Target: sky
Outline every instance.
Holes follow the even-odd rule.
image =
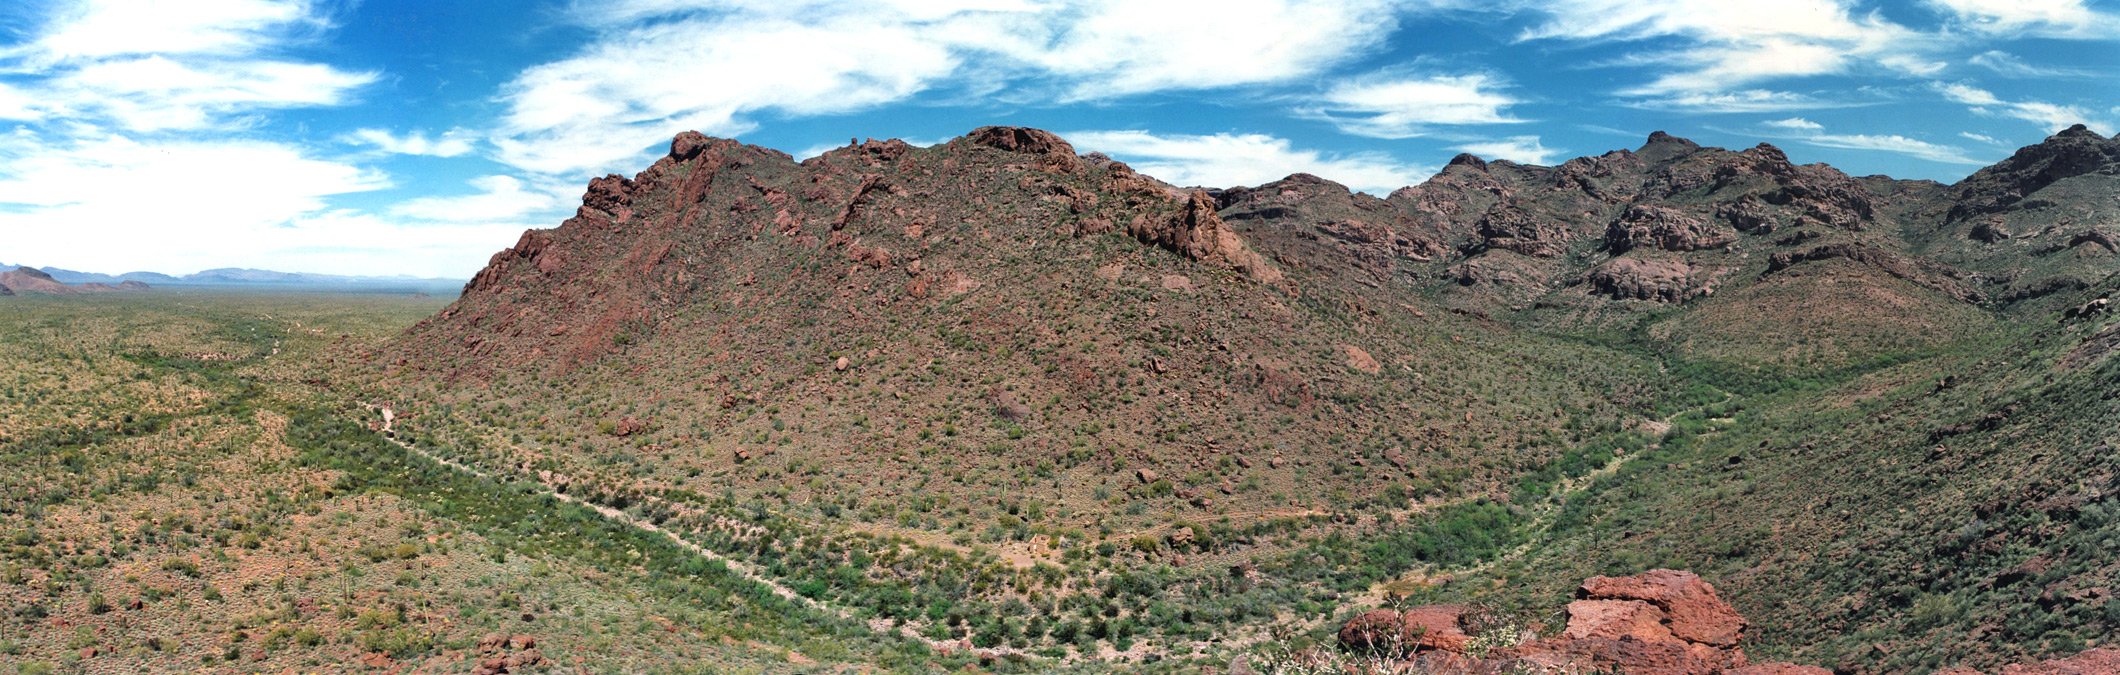
[[[991,123],[1042,127],[1174,184],[1230,187],[1310,172],[1377,195],[1425,180],[1457,153],[1544,165],[1639,145],[1652,130],[1735,149],[1770,141],[1800,163],[1825,162],[1848,172],[1952,182],[2076,122],[2110,136],[2120,112],[2120,0],[1335,0],[661,0],[458,2],[423,0],[11,0],[0,14],[0,260],[105,273],[247,267],[320,273],[468,277],[527,228],[551,228],[573,212],[590,177],[644,170],[677,132],[690,129],[807,156],[871,136],[932,145]]]

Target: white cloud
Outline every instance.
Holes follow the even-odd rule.
[[[2001,74],[2016,77],[2043,78],[2074,78],[2095,77],[2094,73],[2080,69],[2060,67],[2035,66],[2012,54],[1998,50],[1991,50],[1968,58],[1968,63],[1985,68]]]
[[[1289,140],[1261,134],[1226,134],[1204,135],[1159,134],[1136,130],[1120,131],[1081,131],[1064,134],[1080,152],[1097,151],[1126,162],[1138,171],[1178,186],[1254,186],[1280,179],[1294,173],[1308,173],[1348,185],[1352,189],[1382,194],[1399,187],[1416,184],[1435,174],[1435,168],[1406,164],[1380,153],[1336,155],[1294,148]]]
[[[1807,130],[1820,130],[1824,127],[1819,124],[1800,117],[1794,117],[1785,119],[1765,122],[1769,126],[1788,129]]]
[[[202,261],[258,247],[263,242],[285,237],[277,231],[328,209],[327,197],[385,188],[389,183],[383,175],[311,156],[294,147],[266,142],[224,141],[142,141],[116,136],[70,143],[17,134],[0,145],[0,206],[0,230],[7,231],[14,254],[46,264],[92,269],[152,269],[172,258]]]
[[[1976,113],[1980,114],[2013,118],[2033,122],[2050,133],[2081,123],[2104,132],[2109,132],[2109,125],[2090,111],[2079,106],[2056,104],[2038,101],[2007,101],[1986,90],[1960,83],[1939,83],[1931,85],[1948,100],[1967,105]]]
[[[2000,145],[2004,144],[2004,142],[1989,136],[1968,132],[1959,132],[1961,137],[1980,142],[1989,144]]]
[[[74,3],[56,9],[34,43],[36,53],[50,59],[94,58],[146,54],[236,55],[281,43],[291,33],[323,27],[320,9],[308,0],[187,0],[181,3],[158,0],[94,0]]]
[[[1802,93],[1753,89],[1720,93],[1689,93],[1630,101],[1627,105],[1638,108],[1689,113],[1756,113],[1845,107],[1856,104],[1819,99]]]
[[[1521,102],[1517,98],[1496,92],[1502,85],[1495,77],[1475,74],[1460,76],[1425,76],[1372,78],[1342,82],[1326,92],[1315,107],[1304,109],[1305,114],[1329,120],[1346,133],[1383,138],[1404,138],[1423,135],[1434,125],[1498,124],[1523,122],[1504,113],[1503,109]]]
[[[1469,143],[1454,148],[1490,159],[1504,159],[1524,164],[1543,165],[1550,165],[1557,151],[1546,148],[1541,144],[1539,136],[1514,136],[1507,139]]]
[[[373,146],[384,153],[421,156],[452,157],[467,154],[473,150],[472,133],[461,128],[452,129],[433,139],[428,138],[424,131],[416,131],[400,136],[383,129],[364,128],[355,131],[347,136],[344,141],[353,144]]]
[[[1991,162],[1969,158],[1958,148],[1934,144],[1897,135],[1846,135],[1818,134],[1801,138],[1802,142],[1822,147],[1883,151],[1909,155],[1935,162],[1971,165],[1985,165]]]
[[[263,119],[278,110],[345,105],[379,76],[288,57],[288,51],[330,27],[323,8],[308,0],[85,0],[41,6],[23,40],[0,48],[9,83],[0,86],[0,118],[20,122],[0,137],[0,232],[5,232],[11,255],[40,264],[113,272],[139,269],[183,273],[209,267],[244,266],[340,273],[415,272],[467,274],[492,250],[506,245],[523,226],[488,222],[465,224],[376,217],[336,206],[338,200],[393,187],[387,175],[299,145],[271,140]],[[400,151],[424,144],[427,153],[462,154],[450,136],[431,142],[416,134],[401,140]],[[504,186],[489,182],[488,195],[510,196]]]
[[[564,204],[566,192],[579,186],[546,185],[541,188],[526,189],[524,181],[510,176],[493,175],[473,179],[468,183],[479,191],[474,194],[451,197],[432,197],[409,200],[391,207],[392,214],[420,220],[456,223],[513,221],[555,209]]]
[[[2031,35],[2047,37],[2109,39],[2120,37],[2120,17],[2093,11],[2081,0],[1930,0],[1931,4],[1953,16],[1962,25],[1983,33],[2011,35]]]
[[[1935,88],[1947,98],[1958,103],[1976,106],[1986,106],[2001,105],[2002,101],[1989,91],[1968,85],[1955,83],[1937,83]]]
[[[1864,64],[1914,73],[1933,72],[1942,65],[1921,56],[1935,40],[1874,15],[1857,16],[1840,0],[1791,0],[1784,2],[1701,2],[1694,0],[1558,0],[1538,6],[1550,19],[1521,33],[1521,40],[1642,41],[1658,38],[1682,38],[1691,44],[1632,59],[1660,61],[1674,67],[1649,82],[1623,90],[1624,95],[1651,96],[1722,91],[1769,79],[1842,73]]]
[[[1218,2],[1141,2],[1137,0],[1092,0],[1049,16],[1048,27],[1058,25],[1055,38],[1031,52],[1007,51],[1035,67],[1076,82],[1070,92],[1076,99],[1096,99],[1151,91],[1197,89],[1282,81],[1313,73],[1379,46],[1398,26],[1392,4],[1381,0],[1225,0]]]
[[[1809,145],[1823,147],[1879,151],[1903,154],[1939,163],[1981,165],[1991,163],[1970,158],[1959,148],[1931,143],[1898,135],[1834,134],[1823,133],[1824,125],[1800,118],[1791,118],[1783,120],[1768,122],[1768,126],[1789,130],[1789,137]]]
[[[31,40],[0,50],[0,58],[7,58],[15,84],[0,93],[0,118],[27,120],[59,119],[97,131],[112,126],[132,131],[193,130],[243,127],[248,116],[262,110],[341,105],[378,77],[376,73],[347,71],[326,65],[275,58],[272,53],[327,24],[310,2],[267,2],[260,0],[205,0],[177,3],[148,0],[91,0],[52,7]]]
[[[987,98],[1043,102],[1097,100],[1155,91],[1208,89],[1294,81],[1379,48],[1403,10],[1394,0],[1239,0],[1232,2],[1134,2],[1123,0],[1029,0],[1010,2],[859,2],[855,0],[638,0],[613,6],[579,6],[573,16],[597,33],[593,46],[563,59],[526,69],[503,89],[507,113],[494,140],[503,162],[537,173],[585,175],[639,162],[674,131],[690,128],[725,137],[752,131],[760,115],[814,116],[864,110],[942,88]]]
[[[350,73],[326,65],[257,60],[184,64],[159,55],[91,63],[47,83],[46,93],[54,97],[50,105],[57,109],[102,116],[125,128],[138,131],[199,129],[224,123],[227,117],[262,109],[328,106],[344,103],[351,91],[375,81],[373,73]]]

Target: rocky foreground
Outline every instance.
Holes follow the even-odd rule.
[[[1467,605],[1429,605],[1402,609],[1375,609],[1349,620],[1338,633],[1339,642],[1349,651],[1380,656],[1363,662],[1359,670],[1440,674],[1617,672],[1629,675],[1834,675],[1834,669],[1783,662],[1751,663],[1739,644],[1748,621],[1718,596],[1714,588],[1691,572],[1659,569],[1628,577],[1594,577],[1584,582],[1565,611],[1567,625],[1556,636],[1536,637],[1538,626],[1519,626]],[[2120,650],[2092,649],[2068,658],[2004,667],[1999,675],[2107,675],[2120,672]],[[1937,675],[1984,675],[1970,668],[1953,668]]]

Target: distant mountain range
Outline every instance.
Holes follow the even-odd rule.
[[[76,285],[92,283],[114,285],[129,281],[141,282],[153,286],[198,287],[227,286],[252,287],[305,287],[319,289],[339,288],[370,291],[456,292],[466,281],[462,279],[426,278],[404,275],[382,276],[353,276],[266,270],[246,268],[215,268],[181,276],[145,271],[135,271],[115,275],[71,270],[54,267],[37,268],[25,265],[0,265],[0,270],[29,269],[40,271],[58,283]]]

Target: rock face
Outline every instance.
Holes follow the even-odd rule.
[[[2005,666],[2000,675],[2109,675],[2120,672],[2120,650],[2104,649],[2092,649],[2067,658],[2051,660],[2035,664]]]
[[[1361,651],[1391,652],[1395,651],[1410,652],[1433,649],[1454,652],[1464,652],[1470,636],[1463,631],[1460,621],[1469,608],[1462,605],[1436,605],[1410,608],[1403,613],[1388,609],[1372,610],[1349,621],[1338,633],[1339,642],[1346,648]]]
[[[1197,191],[1190,194],[1176,214],[1167,218],[1157,218],[1144,214],[1135,217],[1128,226],[1128,232],[1144,242],[1174,251],[1192,260],[1219,264],[1239,270],[1264,283],[1281,280],[1281,273],[1254,251],[1218,216],[1214,199],[1205,191]]]
[[[1735,646],[1747,624],[1746,620],[1718,597],[1713,588],[1691,572],[1668,570],[1653,570],[1644,574],[1627,577],[1593,577],[1579,587],[1578,596],[1588,602],[1605,601],[1643,602],[1662,610],[1661,620],[1675,637],[1692,642],[1719,647]],[[1572,629],[1575,604],[1570,605]]]
[[[1567,606],[1567,626],[1557,637],[1531,640],[1487,655],[1486,661],[1459,662],[1463,672],[1508,672],[1518,664],[1567,672],[1617,672],[1644,675],[1819,675],[1824,670],[1787,663],[1750,664],[1737,644],[1747,623],[1707,583],[1688,571],[1656,570],[1628,577],[1594,577],[1580,586],[1578,599]],[[1341,646],[1360,651],[1463,652],[1474,638],[1466,629],[1467,618],[1477,612],[1461,604],[1417,607],[1402,613],[1387,609],[1372,610],[1347,622],[1338,633]]]
[[[1957,186],[1956,202],[1947,213],[1949,221],[1965,220],[2005,210],[2021,202],[2029,195],[2064,179],[2111,169],[2120,163],[2120,140],[2103,138],[2082,124],[2077,124],[2048,138],[2042,143],[2022,148],[2006,160],[1976,172]]]
[[[1474,658],[1464,653],[1474,637],[1466,632],[1467,619],[1479,612],[1465,605],[1431,605],[1399,611],[1374,609],[1347,621],[1338,632],[1340,647],[1363,654],[1403,655],[1422,672],[1475,673],[1522,672],[1608,672],[1632,675],[1831,675],[1834,671],[1815,666],[1779,662],[1752,664],[1738,646],[1748,622],[1718,596],[1714,588],[1691,572],[1661,569],[1624,577],[1593,577],[1579,586],[1576,599],[1566,607],[1567,625],[1556,637],[1530,640]],[[2120,672],[2120,650],[2091,649],[2073,656],[2031,664],[2006,666],[1995,675],[2113,675]],[[1952,668],[1938,675],[1984,675],[1971,669]]]
[[[1674,261],[1656,261],[1631,258],[1616,258],[1592,270],[1588,278],[1595,292],[1621,299],[1648,300],[1667,303],[1679,302],[1692,297],[1695,291],[1691,279],[1695,270],[1685,263]]]
[[[1651,246],[1669,251],[1691,251],[1722,247],[1734,240],[1734,235],[1675,209],[1655,206],[1635,205],[1630,207],[1606,230],[1605,241],[1608,249],[1617,254],[1622,254],[1638,246]]]

